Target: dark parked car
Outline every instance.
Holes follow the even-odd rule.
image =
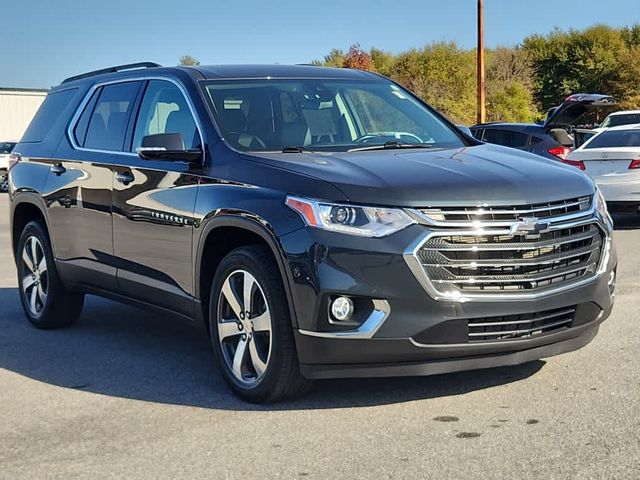
[[[304,392],[311,379],[429,374],[516,364],[580,348],[591,340],[612,309],[616,259],[611,239],[611,221],[593,181],[574,168],[471,139],[405,89],[380,76],[360,71],[302,66],[239,66],[164,68],[151,64],[135,64],[72,77],[51,91],[10,159],[11,234],[19,274],[20,296],[27,318],[39,329],[72,325],[80,315],[85,294],[95,294],[205,321],[225,380],[242,397],[251,401],[273,401]]]
[[[478,139],[486,142],[519,149],[533,153],[552,159],[567,162],[566,157],[571,151],[574,145],[572,126],[582,117],[598,108],[615,106],[616,102],[613,97],[597,94],[575,94],[566,98],[563,104],[550,110],[545,121],[540,124],[531,124],[499,122],[480,124],[471,127],[473,135]]]

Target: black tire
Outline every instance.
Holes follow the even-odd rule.
[[[224,378],[235,393],[244,400],[254,403],[269,403],[299,396],[306,392],[312,384],[300,372],[289,309],[279,269],[268,248],[256,245],[238,248],[229,253],[222,261],[214,277],[210,294],[209,323],[212,344]],[[259,286],[259,297],[264,299],[271,326],[270,337],[270,354],[261,377],[256,379],[252,385],[240,380],[234,374],[225,353],[218,329],[218,312],[225,300],[221,300],[223,295],[222,290],[224,284],[237,272],[248,272]],[[250,315],[243,317],[249,321]]]
[[[84,300],[84,295],[67,291],[61,281],[55,265],[54,259],[48,235],[44,227],[38,221],[32,221],[26,225],[22,232],[18,243],[17,254],[17,261],[19,289],[21,301],[25,314],[32,325],[40,329],[51,329],[69,326],[77,321],[82,311]],[[28,243],[30,252],[35,237],[36,241],[36,258],[45,260],[46,274],[37,273],[38,278],[36,282],[33,261],[31,269],[23,256]],[[35,293],[36,301],[36,309],[32,308],[32,291],[40,285],[41,289]],[[24,286],[34,280],[35,285],[28,289]],[[25,283],[25,278],[33,278]],[[29,259],[33,256],[27,253]],[[40,292],[45,292],[41,296]]]

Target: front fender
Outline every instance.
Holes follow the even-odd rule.
[[[207,239],[217,229],[228,227],[240,228],[259,236],[269,247],[277,263],[285,289],[292,325],[297,328],[297,320],[293,300],[291,287],[293,280],[282,246],[273,227],[269,222],[257,215],[245,211],[235,210],[217,211],[208,216],[204,220],[198,227],[199,232],[196,237],[194,254],[195,262],[194,276],[195,298],[202,302],[202,293],[200,289],[200,279],[202,267],[202,260]]]

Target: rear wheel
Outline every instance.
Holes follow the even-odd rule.
[[[25,227],[20,238],[17,251],[19,256],[17,262],[20,297],[24,311],[29,321],[38,328],[46,329],[63,327],[74,323],[80,315],[83,305],[84,295],[67,292],[61,282],[55,266],[48,236],[41,224],[37,222],[30,222]]]
[[[303,394],[311,384],[300,372],[287,302],[279,270],[269,251],[262,246],[249,246],[234,250],[223,259],[216,273],[211,290],[209,320],[212,343],[224,377],[235,393],[247,401],[259,403],[276,401]]]

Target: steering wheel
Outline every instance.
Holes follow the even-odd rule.
[[[353,143],[371,143],[372,140],[383,138],[388,138],[391,140],[399,140],[403,143],[417,143],[419,144],[424,143],[422,139],[416,135],[408,132],[380,132],[376,133],[363,135],[355,139]],[[406,137],[409,141],[404,140]]]

